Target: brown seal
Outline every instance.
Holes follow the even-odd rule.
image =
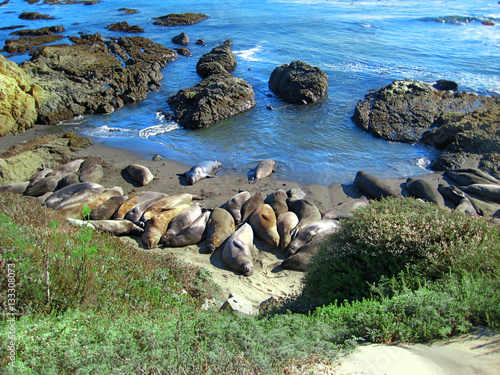
[[[422,179],[408,178],[405,186],[407,190],[413,197],[422,199],[425,201],[437,204],[441,208],[445,206],[444,197],[439,193],[438,189],[431,185],[429,182]]]
[[[272,207],[275,212],[276,216],[280,216],[279,215],[288,211],[287,198],[287,192],[282,189],[278,189],[273,193],[269,194],[263,202],[268,204]]]
[[[290,243],[292,239],[292,233],[298,224],[299,220],[296,214],[292,211],[288,211],[279,215],[277,218],[277,226],[278,232],[280,239],[280,248],[284,253],[287,247]]]
[[[143,227],[144,224],[141,220],[144,212],[151,206],[158,201],[168,196],[168,195],[163,193],[151,191],[147,191],[138,199],[136,205],[131,209],[127,213],[123,218],[133,222],[137,225]]]
[[[251,177],[250,178],[250,182],[255,183],[260,180],[271,175],[274,171],[275,164],[276,164],[274,160],[268,159],[261,161],[253,171],[253,173],[250,173]]]
[[[91,193],[87,195],[83,198],[73,203],[64,205],[59,211],[61,215],[65,217],[76,218],[82,218],[84,213],[84,209],[90,210],[89,213],[94,209],[107,200],[112,197],[117,196],[124,195],[120,186],[115,188],[107,189],[103,188],[91,189]],[[85,190],[79,193],[82,194],[87,192]]]
[[[125,168],[125,170],[132,180],[137,183],[141,186],[144,186],[150,183],[154,178],[154,176],[148,168],[144,166],[137,164],[131,164]]]
[[[145,223],[152,217],[163,211],[172,209],[179,205],[184,204],[189,204],[195,199],[201,199],[201,197],[186,193],[176,194],[177,195],[166,196],[155,203],[145,210],[140,220]]]
[[[271,206],[267,204],[263,204],[255,210],[249,217],[248,222],[252,228],[255,234],[255,236],[261,239],[271,246],[275,247],[279,247],[279,240],[280,240],[277,228],[277,222],[275,213]]]
[[[81,220],[77,219],[67,218],[68,222],[73,225],[83,226],[83,227],[87,226],[97,230],[106,232],[118,236],[140,236],[144,230],[133,223],[127,220],[122,219],[114,220]]]
[[[149,249],[157,247],[162,235],[165,233],[171,220],[182,212],[191,206],[188,204],[182,204],[170,210],[162,212],[153,217],[147,222],[143,233],[141,239],[145,248]]]
[[[242,207],[241,214],[241,221],[243,222],[251,215],[253,211],[259,207],[264,204],[264,200],[261,194],[259,193],[258,193],[246,200]]]
[[[225,265],[234,271],[243,273],[244,276],[249,276],[253,274],[253,260],[252,255],[254,234],[251,227],[248,223],[244,223],[238,230],[231,234],[224,245],[222,252],[222,258]]]
[[[90,220],[111,220],[115,212],[118,208],[129,196],[123,195],[118,196],[112,197],[107,200],[91,211]]]
[[[372,198],[379,199],[383,197],[393,196],[397,197],[401,197],[401,193],[395,190],[390,186],[382,180],[372,175],[366,173],[362,171],[358,171],[356,175],[354,183],[354,187],[364,194],[365,194]]]
[[[200,215],[192,224],[183,230],[174,237],[167,240],[162,244],[168,247],[182,247],[197,244],[202,241],[205,236],[206,230],[206,226],[211,214],[211,212],[207,210]]]
[[[162,236],[159,243],[164,243],[169,239],[174,237],[184,229],[193,223],[202,213],[200,205],[196,203],[194,203],[187,209],[172,219],[166,232]]]
[[[236,226],[240,224],[242,220],[242,208],[244,203],[249,199],[250,199],[251,195],[248,191],[242,191],[231,198],[221,207],[230,212],[234,219]]]
[[[206,232],[206,243],[208,251],[212,254],[235,230],[235,225],[234,220],[232,216],[227,210],[220,208],[215,208],[212,212],[210,217],[207,223]]]

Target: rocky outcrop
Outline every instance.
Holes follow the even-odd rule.
[[[227,73],[225,74],[215,74],[210,76],[194,87],[181,90],[176,94],[168,99],[168,103],[174,112],[177,122],[184,127],[194,129],[204,128],[213,124],[218,121],[248,110],[254,107],[256,104],[254,99],[255,95],[252,87],[245,80],[237,78]]]
[[[34,36],[51,35],[55,33],[60,33],[65,31],[65,28],[62,26],[53,26],[49,27],[45,27],[37,29],[26,29],[12,32],[8,35],[15,35],[23,37],[30,36]]]
[[[269,81],[269,87],[271,91],[286,102],[297,104],[307,104],[317,102],[327,93],[328,87],[328,77],[320,68],[312,66],[302,61],[294,61],[289,64],[285,64],[278,67],[272,72]]]
[[[55,19],[55,17],[37,12],[23,12],[19,17],[20,19],[27,20],[51,20]]]
[[[500,97],[479,96],[473,93],[457,91],[458,86],[455,82],[441,80],[434,85],[412,80],[391,82],[392,83],[366,95],[364,99],[357,104],[352,120],[361,128],[386,140],[412,143],[421,142],[443,151],[432,161],[431,168],[438,170],[446,170],[460,168],[466,164],[477,166],[498,176],[500,172]]]
[[[28,37],[24,37],[16,39],[8,39],[5,41],[5,45],[2,51],[10,53],[23,53],[28,51],[38,46],[55,42],[64,38],[64,36],[60,35],[38,35],[40,36]]]
[[[146,38],[138,37],[123,37],[116,40],[107,41],[98,34],[70,38],[74,45],[63,44],[40,47],[32,53],[32,58],[21,65],[35,83],[39,84],[45,91],[38,108],[38,122],[42,124],[54,124],[83,114],[102,113],[110,113],[128,103],[136,102],[145,99],[150,91],[159,88],[162,77],[161,70],[167,63],[176,59],[178,55],[173,51]]]
[[[127,21],[124,21],[116,23],[107,26],[106,29],[110,30],[111,31],[118,31],[132,33],[140,33],[144,32],[144,29],[137,25],[130,26]]]
[[[21,132],[33,126],[37,118],[37,104],[42,94],[42,90],[40,86],[34,84],[24,71],[15,63],[6,59],[0,54],[0,136]]]
[[[229,73],[233,71],[236,67],[237,63],[236,59],[229,46],[225,45],[221,45],[214,48],[208,53],[204,54],[197,63],[196,68],[197,73],[203,78],[205,78],[213,74],[220,74]]]
[[[190,41],[190,39],[188,35],[186,33],[182,32],[182,33],[171,38],[172,42],[172,43],[182,45],[188,45]]]
[[[165,16],[155,18],[156,20],[152,24],[163,26],[169,26],[167,27],[176,26],[185,26],[194,24],[204,20],[209,17],[202,13],[191,13],[187,13],[179,14],[169,14]]]

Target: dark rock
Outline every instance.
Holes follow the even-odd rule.
[[[212,49],[210,52],[203,55],[198,62],[196,66],[197,73],[203,78],[205,78],[213,74],[220,74],[229,73],[233,71],[236,67],[237,63],[236,59],[229,46],[222,45]]]
[[[312,66],[302,61],[293,61],[292,63],[279,66],[272,73],[269,82],[269,86],[272,92],[279,97],[289,103],[301,104],[305,104],[317,102],[327,93],[328,87],[328,77],[320,68]]]
[[[185,26],[194,24],[204,20],[209,17],[205,14],[199,13],[186,13],[182,14],[170,14],[165,16],[154,18],[157,20],[152,23],[156,25],[167,26]]]
[[[56,18],[49,15],[43,14],[42,14],[38,12],[23,12],[19,17],[20,19],[29,20],[45,20],[49,19],[52,20]]]
[[[174,49],[178,54],[183,56],[190,57],[191,55],[191,51],[189,49],[183,48],[174,48]]]
[[[49,27],[45,27],[37,29],[28,29],[11,32],[10,35],[15,35],[24,37],[27,36],[34,36],[51,35],[55,33],[60,33],[65,31],[65,28],[62,26],[53,26]]]
[[[115,23],[108,26],[105,28],[114,31],[118,31],[132,33],[140,33],[144,32],[144,29],[137,25],[130,26],[126,21],[122,21],[122,22]]]
[[[458,85],[456,82],[448,80],[443,80],[445,79],[441,80],[438,80],[434,86],[437,90],[446,90],[457,91],[458,89]]]
[[[108,113],[126,103],[132,103],[145,99],[150,91],[159,87],[162,77],[160,70],[169,62],[178,58],[176,53],[146,38],[138,37],[123,37],[115,41],[106,41],[98,34],[71,38],[77,44],[73,45],[62,44],[40,47],[33,52],[30,60],[20,65],[35,82],[45,90],[45,94],[38,104],[38,124],[54,124],[60,121],[67,120],[79,115],[100,112]]]
[[[127,14],[135,14],[139,12],[135,9],[125,8],[120,8],[119,11],[125,12]]]
[[[231,46],[233,45],[233,41],[230,39],[227,40],[223,42],[225,43],[222,43],[226,46]]]
[[[254,98],[255,95],[253,89],[245,80],[234,77],[227,73],[223,74],[212,75],[194,87],[181,90],[176,94],[169,98],[168,102],[175,114],[177,122],[184,127],[194,129],[203,128],[223,119],[237,114],[253,108],[256,104]]]
[[[175,36],[171,39],[174,44],[187,45],[188,45],[190,41],[189,37],[186,33],[182,32],[181,34]]]
[[[206,46],[207,45],[205,41],[203,41],[205,40],[201,38],[199,39],[194,43],[198,45],[202,45]]]
[[[26,27],[26,25],[12,25],[14,26],[1,27],[0,30],[13,30]]]
[[[7,39],[4,47],[2,51],[10,53],[23,53],[32,49],[38,46],[54,42],[60,40],[64,38],[64,36],[58,35],[40,35],[42,36],[30,37],[24,37],[16,39]]]
[[[374,92],[367,94],[364,99],[357,104],[352,119],[359,127],[377,136],[386,140],[413,143],[419,141],[424,133],[437,125],[436,121],[448,113],[467,113],[484,111],[497,100],[490,97],[480,97],[472,93],[444,91],[436,90],[432,85],[417,81],[406,80],[404,81],[395,81]]]

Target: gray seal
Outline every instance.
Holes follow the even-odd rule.
[[[352,199],[333,208],[323,213],[323,219],[327,219],[334,220],[344,219],[352,216],[353,211],[361,207],[367,206],[369,203],[367,198],[363,196],[360,198]]]
[[[488,174],[478,169],[472,168],[467,168],[463,169],[460,169],[445,171],[444,174],[447,177],[451,179],[459,185],[462,186],[466,186],[474,184],[500,184],[500,181],[496,179]]]
[[[213,171],[221,167],[221,163],[218,161],[203,161],[191,167],[188,171],[183,174],[186,178],[187,184],[192,185],[202,179],[216,177],[210,173],[214,172]]]
[[[193,223],[202,213],[201,207],[198,203],[194,203],[187,209],[180,214],[173,218],[169,224],[167,231],[163,234],[160,240],[160,244],[165,242],[167,240],[174,237],[184,229]]]
[[[500,202],[500,185],[494,184],[474,184],[467,186],[464,190],[468,193],[488,198],[498,202]]]
[[[271,175],[274,171],[275,165],[275,161],[270,159],[268,159],[261,161],[250,173],[250,182],[255,183],[260,180]]]
[[[439,193],[438,189],[433,186],[428,182],[422,179],[408,178],[406,182],[406,188],[413,197],[420,198],[428,202],[435,203],[441,208],[445,206],[444,197]]]
[[[396,191],[390,186],[382,180],[372,175],[366,173],[362,171],[358,171],[355,178],[354,185],[358,190],[372,198],[379,199],[383,197],[387,197],[392,196],[397,197],[401,197],[401,193]]]
[[[324,236],[320,234],[316,236],[310,241],[306,244],[299,248],[295,254],[290,256],[281,263],[281,267],[284,269],[306,272],[309,271],[311,263],[312,257],[319,251],[320,247],[324,240]]]
[[[222,251],[222,258],[225,265],[234,271],[243,273],[244,276],[249,276],[253,274],[253,260],[252,256],[253,242],[254,237],[252,227],[247,223],[245,223],[227,239]]]
[[[83,220],[68,218],[66,219],[70,224],[83,227],[87,226],[97,230],[105,232],[110,233],[117,236],[139,236],[143,233],[143,229],[139,227],[133,223],[127,220],[122,219],[114,220]]]
[[[207,223],[211,215],[211,211],[207,210],[200,215],[192,224],[183,230],[174,237],[162,242],[165,247],[182,247],[197,244],[203,240],[205,236]]]
[[[52,208],[57,204],[78,193],[81,191],[88,189],[100,188],[102,186],[96,183],[79,183],[75,184],[72,184],[58,190],[51,195],[45,202],[45,206]],[[53,209],[58,209],[57,207]]]
[[[280,248],[282,252],[285,252],[287,247],[290,243],[292,239],[292,234],[299,222],[297,215],[293,211],[289,211],[279,215],[277,218],[277,226],[278,232],[280,239]]]
[[[212,212],[210,217],[207,223],[206,232],[206,243],[209,253],[213,253],[216,249],[220,247],[225,240],[235,231],[235,225],[234,220],[232,216],[227,210],[220,208],[215,208]]]
[[[452,202],[455,206],[455,210],[461,212],[465,213],[471,216],[476,216],[477,212],[472,202],[464,192],[458,188],[454,186],[447,186],[443,184],[439,184],[438,190],[445,199]]]
[[[100,163],[100,159],[96,157],[89,157],[82,163],[79,170],[80,176],[79,178],[81,182],[92,182],[99,183],[104,176],[104,172],[101,164]]]
[[[111,197],[93,210],[91,212],[90,216],[90,220],[111,220],[118,207],[129,197],[125,195],[121,195],[119,196]]]
[[[244,203],[249,199],[250,199],[251,195],[248,191],[242,191],[231,198],[221,207],[230,212],[234,219],[236,226],[240,224],[242,220],[242,208]]]
[[[332,233],[337,230],[339,225],[338,221],[334,220],[319,220],[299,229],[297,234],[294,237],[286,249],[286,252],[288,256],[294,255],[299,249],[301,247],[305,245],[309,242],[315,237],[320,234],[324,235],[327,234]]]
[[[27,188],[30,182],[29,181],[25,181],[25,182],[10,184],[0,186],[0,192],[4,191],[5,192],[10,192],[19,194],[23,194],[24,192]]]
[[[279,189],[274,192],[268,195],[264,201],[264,203],[269,204],[273,209],[277,216],[288,211],[287,199],[288,197],[286,192],[282,189]]]
[[[319,210],[313,203],[309,201],[304,199],[292,200],[288,199],[287,201],[288,207],[298,216],[299,220],[298,228],[301,228],[316,221],[321,220],[321,214]]]

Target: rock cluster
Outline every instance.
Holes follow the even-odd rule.
[[[145,32],[143,28],[137,25],[133,25],[133,26],[129,25],[127,21],[123,21],[121,22],[115,23],[107,26],[106,29],[113,31],[119,31],[131,33],[140,33]]]

